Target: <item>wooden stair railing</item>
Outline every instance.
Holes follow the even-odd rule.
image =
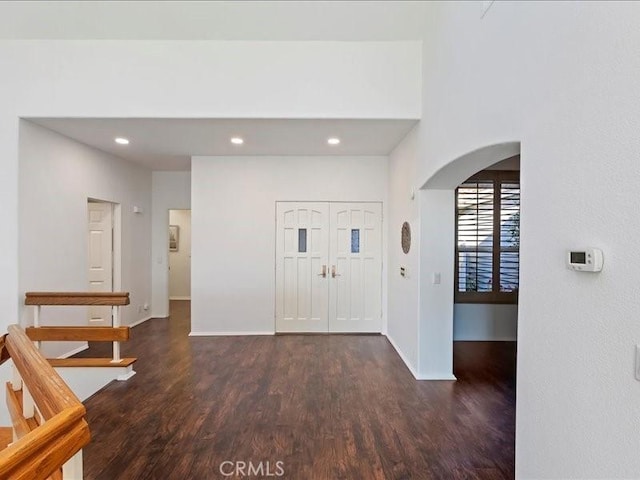
[[[0,451],[0,478],[16,480],[55,480],[63,478],[63,470],[78,468],[77,463],[82,464],[81,450],[90,440],[89,428],[85,419],[86,409],[53,368],[41,354],[19,326],[10,325],[7,334],[0,338],[0,363],[12,358],[14,366],[14,378],[12,382],[7,383],[7,402],[13,425],[13,437],[14,441]],[[7,432],[3,429],[3,436]]]
[[[25,298],[25,305],[34,306],[34,325],[26,329],[27,336],[39,346],[39,342],[46,341],[103,341],[113,342],[113,359],[86,358],[49,359],[50,364],[57,367],[73,367],[78,366],[99,367],[120,366],[127,367],[137,360],[133,358],[120,358],[120,342],[129,340],[130,328],[120,326],[120,307],[130,304],[129,292],[27,292]],[[112,306],[112,327],[92,326],[75,327],[69,326],[40,326],[42,306]]]

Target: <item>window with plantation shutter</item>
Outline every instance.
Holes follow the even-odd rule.
[[[519,265],[519,240],[520,196],[519,171],[483,171],[461,184],[456,191],[456,248],[455,301],[459,303],[517,303]]]

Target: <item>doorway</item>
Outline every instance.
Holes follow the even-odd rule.
[[[382,204],[375,202],[348,203],[344,202],[276,202],[276,332],[322,333],[380,333],[382,324]]]
[[[454,297],[453,341],[516,341],[517,331],[519,276],[520,217],[520,156],[516,155],[481,170],[460,184],[456,189],[456,203]]]
[[[168,263],[169,273],[169,301],[189,301],[191,298],[191,209],[171,209],[169,212],[169,259]]]
[[[87,228],[88,262],[87,266],[88,272],[88,292],[114,292],[114,287],[119,286],[118,275],[116,269],[119,245],[117,231],[119,212],[114,203],[92,199],[87,200]],[[112,314],[111,307],[106,306],[89,306],[88,310],[88,324],[92,326],[112,326]]]

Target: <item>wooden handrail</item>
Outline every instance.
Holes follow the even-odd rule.
[[[45,419],[48,420],[66,408],[82,405],[80,401],[48,362],[36,348],[20,327],[16,325],[9,325],[6,346],[13,361]]]
[[[25,305],[58,306],[102,305],[107,306],[120,306],[129,305],[130,301],[129,296],[129,292],[27,292],[25,295]]]
[[[63,465],[89,442],[90,436],[88,425],[84,418],[86,411],[84,406],[44,358],[19,326],[11,324],[4,338],[5,349],[11,357],[42,418],[42,423],[0,452],[0,478],[9,478],[19,480],[44,480],[60,469]]]

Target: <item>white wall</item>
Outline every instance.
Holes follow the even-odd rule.
[[[191,287],[191,210],[169,210],[169,224],[178,226],[178,251],[169,251],[169,295],[170,299],[181,300],[186,300],[190,299]]]
[[[634,379],[634,348],[640,341],[640,297],[634,292],[640,280],[640,254],[634,243],[640,232],[635,216],[637,191],[640,112],[640,59],[638,55],[640,6],[637,2],[494,2],[488,13],[481,19],[479,2],[430,2],[423,52],[423,117],[419,127],[416,152],[419,187],[446,163],[483,146],[521,140],[522,212],[518,347],[516,471],[517,479],[568,478],[636,478],[640,468],[637,447],[640,443],[640,382]],[[577,245],[596,245],[605,251],[605,270],[597,275],[575,273],[564,268],[564,250]],[[434,294],[434,304],[423,304],[420,327],[451,322],[451,317],[442,316],[442,304]],[[423,264],[421,292],[437,289],[427,281],[437,267]],[[421,244],[439,248],[450,241],[435,232]],[[441,328],[442,343],[449,333]]]
[[[133,324],[149,314],[138,309],[151,299],[150,265],[151,219],[149,214],[151,203],[151,172],[120,159],[88,147],[29,122],[23,120],[20,125],[20,166],[19,189],[20,195],[19,226],[20,252],[19,293],[23,300],[25,291],[84,291],[88,290],[87,245],[87,199],[92,198],[121,204],[122,240],[122,291],[130,291],[131,305],[122,308],[122,324]],[[42,324],[87,325],[87,313],[85,307],[43,307]],[[55,357],[81,345],[73,343],[45,344],[47,354]],[[28,325],[32,320],[31,308],[22,307],[22,323]],[[133,214],[133,205],[143,208],[144,214]]]
[[[192,157],[192,332],[196,334],[242,332],[273,333],[275,325],[275,201],[383,201],[383,215],[386,208],[388,170],[387,157],[292,157]],[[383,284],[383,311],[386,311],[386,280]],[[383,235],[383,252],[386,247],[386,235]]]
[[[1,97],[9,127],[17,114],[26,117],[88,116],[101,117],[232,118],[343,118],[414,119],[420,117],[421,42],[280,42],[120,41],[10,41],[0,41],[0,62],[12,66],[3,72]]]
[[[414,375],[418,377],[418,336],[419,314],[419,285],[420,233],[419,192],[414,190],[414,182],[416,174],[417,127],[415,127],[392,153],[389,158],[389,204],[389,219],[387,223],[389,240],[388,255],[388,329],[387,336]],[[409,222],[411,228],[412,244],[407,255],[401,249],[400,236],[402,225],[405,221]],[[400,275],[400,267],[405,267],[406,273],[405,278]]]
[[[169,214],[170,209],[191,209],[191,172],[152,172],[152,179],[152,309],[152,317],[163,318],[169,316],[169,266],[168,236]]]
[[[516,341],[517,335],[518,306],[509,304],[478,304],[460,303],[454,305],[453,334],[454,341]]]

